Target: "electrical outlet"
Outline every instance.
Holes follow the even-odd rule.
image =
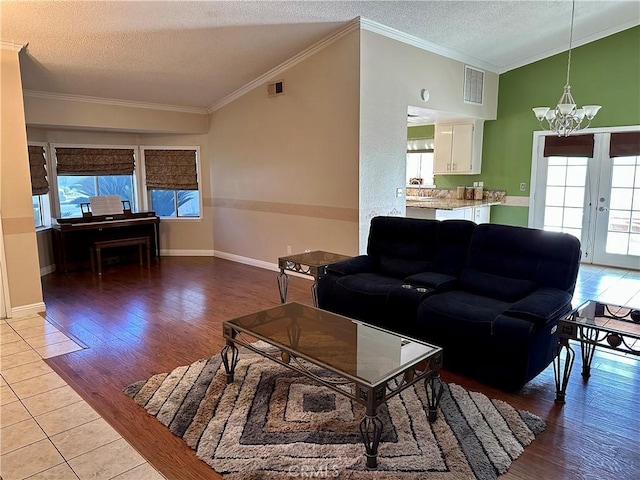
[[[403,195],[403,188],[397,188],[396,191],[396,196],[397,198],[401,198]]]
[[[289,245],[288,244],[286,248],[287,250],[287,254],[290,254],[288,255],[292,254],[292,247]]]
[[[520,191],[525,191],[526,189],[526,184],[527,183],[523,182],[521,183],[520,184]]]

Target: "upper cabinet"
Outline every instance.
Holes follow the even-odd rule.
[[[434,174],[481,174],[482,141],[484,120],[476,120],[474,121],[436,124],[435,129],[434,164]]]

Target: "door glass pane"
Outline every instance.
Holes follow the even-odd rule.
[[[624,233],[609,232],[607,237],[606,248],[606,253],[626,255],[628,250],[629,239],[629,235]]]
[[[560,231],[572,234],[581,240],[584,201],[587,173],[587,165],[588,159],[580,157],[552,157],[548,158],[547,181],[543,228],[549,231]]]
[[[551,185],[564,186],[566,178],[566,159],[565,161],[565,165],[554,165],[556,166],[549,165],[548,172],[547,185]]]
[[[580,229],[582,226],[583,208],[565,208],[564,210],[563,227],[568,227],[576,229]]]
[[[640,233],[640,185],[637,180],[640,173],[640,156],[620,157],[613,159],[608,224],[605,251],[611,253],[626,255],[639,255],[638,248],[638,233]]]
[[[546,205],[553,206],[563,206],[565,197],[565,187],[560,187],[551,186],[547,187],[546,196]]]
[[[572,165],[568,166],[567,170],[566,181],[566,185],[571,186],[584,186],[584,180],[586,177],[587,166],[586,163],[586,159],[582,159],[584,160],[584,164],[576,165]],[[582,162],[577,161],[581,164]]]

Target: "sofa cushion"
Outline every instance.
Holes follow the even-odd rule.
[[[510,307],[511,303],[460,290],[454,290],[427,296],[423,301],[418,309],[417,328],[422,334],[424,338],[429,339],[430,332],[444,332],[454,340],[459,336],[473,337],[480,341],[492,334],[492,324],[495,318]]]
[[[474,293],[502,300],[506,302],[514,302],[525,297],[536,289],[536,284],[529,280],[505,277],[479,271],[471,268],[468,268],[463,271],[461,279],[461,284],[464,289]]]
[[[377,261],[367,255],[360,255],[355,257],[331,264],[326,267],[326,271],[332,273],[342,276],[360,273],[373,272],[378,270],[379,265]]]
[[[379,273],[401,279],[418,272],[431,269],[433,260],[437,246],[437,236],[440,222],[433,220],[416,219],[401,217],[379,216],[371,220],[367,249],[367,254],[379,262]]]
[[[466,264],[468,255],[471,238],[477,225],[473,222],[469,220],[456,220],[452,219],[442,221],[438,233],[437,249],[434,259],[433,270],[440,273],[459,277]]]
[[[417,274],[412,275],[405,278],[405,283],[415,286],[425,287],[431,289],[443,290],[451,288],[457,283],[457,278],[453,276],[434,272],[422,272]]]
[[[375,273],[362,273],[337,278],[332,286],[330,303],[333,307],[331,311],[353,318],[377,325],[383,325],[386,321],[386,305],[388,293],[395,287],[402,285],[403,280]]]
[[[509,279],[533,281],[537,287],[552,287],[572,293],[574,288],[580,261],[580,241],[569,234],[539,230],[530,228],[495,224],[481,224],[476,227],[471,239],[467,268]],[[507,292],[508,295],[516,292]]]
[[[380,273],[396,278],[403,278],[420,272],[424,272],[430,270],[433,264],[429,261],[422,261],[389,256],[384,255],[379,258]]]

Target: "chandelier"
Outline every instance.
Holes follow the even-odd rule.
[[[575,6],[575,0],[572,0],[572,6],[570,37],[568,55],[566,83],[563,90],[563,93],[554,109],[547,107],[536,107],[532,109],[542,128],[553,131],[559,136],[566,137],[578,130],[588,127],[595,116],[601,107],[598,105],[585,105],[579,109],[571,94],[570,80],[570,72],[573,30]],[[548,125],[542,124],[545,119]],[[583,124],[586,118],[586,125]]]

